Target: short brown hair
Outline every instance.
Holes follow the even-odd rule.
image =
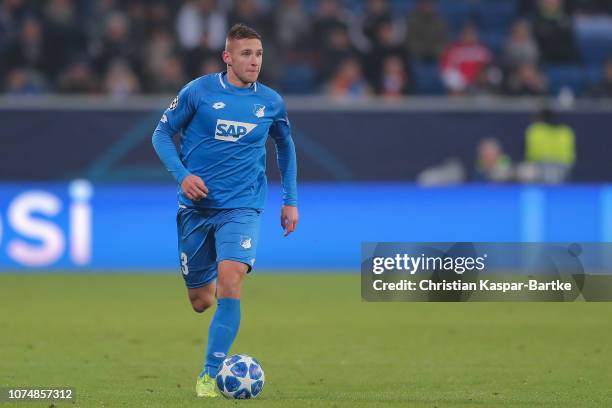
[[[259,33],[252,28],[246,25],[241,23],[236,23],[238,24],[233,25],[229,31],[227,35],[227,40],[253,39],[259,39],[261,42],[261,37]]]

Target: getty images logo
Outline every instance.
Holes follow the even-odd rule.
[[[245,136],[253,130],[257,126],[256,124],[241,122],[218,119],[215,130],[215,139],[224,141],[235,142]]]
[[[92,184],[85,180],[76,180],[69,184],[69,200],[65,213],[63,213],[64,202],[59,196],[50,192],[38,189],[25,191],[16,196],[9,204],[7,208],[7,223],[3,225],[0,221],[0,241],[4,238],[10,238],[6,244],[6,251],[9,258],[20,265],[32,267],[41,267],[50,266],[61,259],[67,251],[72,263],[76,265],[85,265],[90,263],[92,254],[92,210],[90,202],[93,192]],[[58,221],[66,216],[68,223],[67,228],[62,227],[63,223]],[[58,223],[51,220],[55,218]],[[69,247],[66,252],[67,242]]]

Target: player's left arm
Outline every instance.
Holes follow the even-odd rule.
[[[291,134],[291,130],[284,102],[280,99],[280,105],[277,111],[274,122],[270,129],[270,135],[273,139],[276,147],[277,155],[277,162],[280,170],[283,193],[283,206],[281,210],[281,217],[280,221],[286,237],[296,229],[298,221],[297,196],[297,161],[295,147]]]

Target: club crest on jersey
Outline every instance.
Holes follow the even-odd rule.
[[[253,129],[257,127],[256,124],[241,122],[218,119],[216,124],[215,133],[215,139],[224,141],[235,142],[250,133]]]
[[[244,236],[242,237],[241,238],[241,244],[240,244],[243,249],[250,249],[252,245],[250,237],[246,237]]]
[[[263,117],[265,114],[265,107],[264,105],[256,104],[254,106],[254,115],[259,118]]]

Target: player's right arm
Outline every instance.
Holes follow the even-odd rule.
[[[200,177],[190,174],[182,162],[179,156],[173,141],[173,135],[185,127],[191,120],[197,109],[197,100],[194,94],[194,88],[191,83],[183,88],[171,103],[164,113],[155,130],[152,137],[152,142],[156,152],[167,169],[174,177],[181,186],[183,193],[191,200],[198,200],[206,197],[208,190]]]

